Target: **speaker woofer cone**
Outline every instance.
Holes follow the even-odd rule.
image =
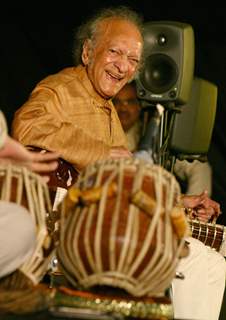
[[[164,54],[154,54],[147,57],[141,74],[140,80],[146,90],[150,90],[152,93],[157,94],[165,93],[167,91],[171,90],[173,85],[177,82],[179,73],[178,67],[177,66],[173,59],[168,56]]]

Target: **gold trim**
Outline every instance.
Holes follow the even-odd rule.
[[[119,300],[113,299],[99,298],[91,299],[83,297],[70,296],[57,292],[55,298],[55,305],[59,305],[64,306],[71,307],[88,308],[104,312],[120,313],[124,316],[129,317],[141,318],[152,319],[160,319],[162,320],[173,319],[173,308],[171,304],[163,303],[151,303],[139,301],[129,300]]]

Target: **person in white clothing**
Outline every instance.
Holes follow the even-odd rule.
[[[198,240],[189,236],[187,240],[189,244],[190,251],[188,256],[181,259],[177,269],[177,274],[182,275],[183,279],[176,277],[172,282],[172,300],[175,319],[210,320],[217,320],[219,316],[225,287],[226,265],[224,258],[221,254],[208,247]],[[194,209],[193,213],[197,217],[195,218],[207,223],[212,216],[217,217],[220,211],[220,207],[212,200],[207,197],[211,195],[211,168],[208,162],[203,163],[196,160],[192,162],[177,160],[174,170],[181,179],[187,179],[188,182],[187,193],[183,198],[182,206],[190,209]],[[113,101],[123,128],[126,134],[130,151],[135,152],[138,146],[141,134],[142,126],[140,118],[140,104],[137,98],[135,83],[133,82],[123,87],[118,94],[114,97]],[[205,210],[201,211],[195,209],[200,208],[200,204],[204,205]]]
[[[172,299],[174,310],[174,315],[175,319],[209,320],[216,320],[219,318],[222,302],[225,286],[225,277],[226,263],[224,259],[220,254],[196,239],[190,237],[188,238],[190,251],[188,257],[181,259],[177,269],[184,277],[184,279],[175,278],[172,282]]]
[[[2,278],[17,270],[28,258],[33,252],[36,241],[36,228],[30,214],[25,207],[15,203],[0,200],[0,278]],[[0,163],[8,163],[9,161],[19,165],[25,166],[29,169],[36,172],[44,173],[43,179],[47,182],[48,178],[47,172],[55,170],[58,164],[56,160],[58,159],[58,153],[52,153],[38,154],[35,152],[29,151],[22,145],[8,135],[6,121],[4,115],[0,109]]]
[[[174,172],[177,178],[181,179],[179,180],[185,182],[185,193],[189,195],[194,194],[199,194],[204,191],[205,189],[210,197],[212,193],[212,170],[211,166],[208,161],[202,162],[198,160],[194,160],[190,162],[186,160],[178,160],[177,158],[174,168]]]
[[[142,122],[140,116],[141,110],[141,106],[139,101],[137,98],[135,82],[131,82],[122,88],[120,92],[114,97],[113,101],[117,111],[118,115],[127,138],[128,145],[128,149],[132,152],[136,151],[139,143],[142,131]],[[199,194],[205,190],[206,190],[209,196],[211,196],[212,190],[212,170],[210,164],[207,162],[203,162],[196,160],[190,162],[186,160],[181,160],[177,159],[174,168],[174,172],[177,177],[186,184],[186,188],[185,193],[189,195],[194,194]]]

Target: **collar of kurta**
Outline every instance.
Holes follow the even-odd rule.
[[[94,89],[92,84],[89,78],[88,77],[87,72],[85,67],[81,65],[80,65],[76,67],[76,72],[81,81],[88,92],[93,98],[93,99],[97,101],[100,106],[112,110],[113,106],[113,104],[111,100],[109,99],[105,99],[98,94]]]

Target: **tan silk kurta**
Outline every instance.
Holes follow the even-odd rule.
[[[73,164],[76,168],[80,170],[90,163],[107,157],[111,146],[127,146],[125,135],[122,128],[116,111],[111,101],[105,100],[95,92],[88,78],[84,67],[79,66],[65,69],[54,75],[49,76],[40,82],[33,91],[28,101],[16,112],[12,126],[12,136],[25,145],[31,145],[53,151],[59,152],[61,157]]]

